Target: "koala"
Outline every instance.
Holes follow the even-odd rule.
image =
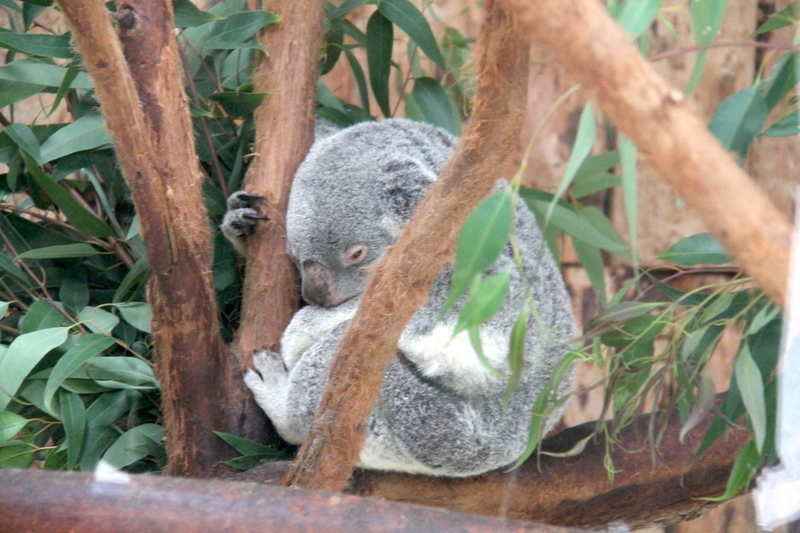
[[[389,363],[376,404],[369,417],[366,440],[359,457],[360,468],[454,477],[471,476],[513,464],[525,451],[532,419],[532,407],[575,335],[569,297],[560,274],[531,212],[518,200],[514,222],[519,250],[525,265],[522,274],[515,265],[510,242],[484,276],[510,271],[510,293],[502,308],[479,330],[484,353],[493,369],[481,363],[465,331],[452,337],[465,296],[442,315],[453,277],[452,265],[446,265],[438,275],[425,304],[415,313],[402,334],[395,357]],[[286,217],[287,251],[301,273],[301,292],[307,305],[299,310],[283,334],[281,355],[263,351],[254,355],[255,371],[249,369],[244,380],[280,434],[289,443],[300,444],[307,435],[327,381],[337,344],[355,313],[371,266],[383,258],[448,160],[458,139],[439,128],[407,120],[394,119],[359,124],[336,132],[324,127],[325,135],[316,141],[295,175]],[[255,204],[257,198],[241,191],[231,196],[221,230],[239,251],[260,219]],[[535,311],[528,321],[521,379],[512,393],[506,394],[511,371],[508,355],[511,331],[526,299],[526,285],[532,288]],[[558,418],[559,412],[545,426],[549,429]]]

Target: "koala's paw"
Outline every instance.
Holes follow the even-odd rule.
[[[268,217],[262,215],[254,208],[264,198],[242,191],[238,191],[229,197],[227,201],[228,210],[225,215],[221,225],[221,229],[226,238],[232,242],[241,253],[242,250],[242,243],[245,238],[253,234],[259,221],[268,221]]]
[[[247,370],[244,377],[245,383],[253,394],[256,402],[275,423],[281,423],[286,416],[286,396],[289,379],[287,371],[279,355],[272,352],[262,351],[254,354],[253,362],[256,370]]]
[[[253,361],[256,371],[248,370],[245,376],[245,381],[249,388],[255,392],[256,389],[271,388],[276,388],[284,384],[287,379],[288,374],[283,362],[277,353],[266,351],[261,351],[254,354]]]

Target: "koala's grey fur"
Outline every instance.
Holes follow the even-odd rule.
[[[388,367],[379,398],[369,418],[367,439],[360,456],[360,467],[444,476],[468,476],[510,465],[520,457],[527,445],[533,403],[574,336],[574,324],[564,283],[531,213],[520,200],[516,209],[515,229],[528,281],[533,290],[535,313],[529,318],[522,378],[509,398],[503,399],[510,373],[508,358],[510,333],[525,299],[525,286],[514,263],[510,243],[485,275],[511,271],[510,296],[497,314],[480,328],[484,353],[500,375],[481,365],[465,333],[450,339],[465,297],[438,320],[452,280],[452,267],[445,267],[433,285],[426,304],[417,311],[402,334],[397,354]],[[245,381],[285,441],[298,444],[306,437],[328,376],[336,346],[358,306],[366,277],[365,267],[381,259],[445,165],[457,139],[435,127],[406,120],[387,120],[356,125],[317,140],[296,174],[290,198],[287,219],[287,249],[302,274],[302,293],[309,304],[297,313],[283,335],[281,356],[263,351],[253,358],[259,373],[248,371]],[[256,223],[251,196],[232,195],[222,229],[238,248]],[[551,427],[557,415],[545,427]]]

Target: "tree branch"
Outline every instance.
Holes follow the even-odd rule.
[[[302,533],[312,531],[349,533],[353,531],[433,533],[458,530],[466,533],[507,532],[569,533],[565,528],[448,512],[441,510],[355,497],[234,482],[195,480],[153,476],[129,476],[118,472],[108,479],[89,473],[75,473],[29,470],[1,470],[0,475],[0,523],[5,531],[45,531],[49,533],[139,533],[143,531],[150,533],[201,533],[216,531]]]
[[[143,227],[142,235],[153,270],[148,296],[153,308],[153,333],[167,439],[168,473],[207,477],[222,459],[230,458],[231,451],[212,431],[230,431],[235,406],[228,405],[225,384],[230,384],[236,368],[227,357],[220,333],[212,282],[208,224],[201,186],[202,176],[195,153],[192,124],[182,82],[171,3],[163,0],[133,0],[120,4],[117,15],[127,58],[127,63],[111,25],[108,11],[102,3],[80,0],[62,0],[61,5],[71,25],[78,50],[84,55],[86,66],[92,76],[106,122]]]
[[[476,204],[490,192],[511,146],[515,146],[526,98],[528,59],[528,44],[506,12],[495,1],[487,1],[485,19],[479,41],[480,49],[477,61],[478,90],[472,118],[451,160],[386,258],[375,270],[363,295],[358,312],[351,322],[343,338],[310,433],[284,483],[309,488],[339,490],[344,487],[356,462],[365,437],[364,423],[376,399],[386,366],[395,353],[399,337],[409,319],[423,302],[444,261],[451,257],[459,229]]]
[[[243,367],[250,366],[253,350],[279,351],[280,337],[299,306],[298,273],[286,254],[285,233],[285,219],[291,182],[297,169],[313,143],[314,115],[320,54],[322,44],[325,0],[307,0],[288,2],[280,0],[266,0],[263,9],[281,16],[281,21],[266,28],[260,43],[270,52],[268,56],[262,55],[253,77],[256,92],[270,93],[255,113],[256,133],[254,156],[245,180],[245,189],[266,199],[262,208],[271,221],[260,226],[248,242],[247,267],[243,285],[242,319],[235,343]]]
[[[608,443],[602,435],[589,442],[581,454],[573,457],[533,456],[518,469],[509,472],[500,470],[471,478],[443,478],[387,472],[356,470],[347,491],[358,495],[444,508],[449,510],[576,527],[595,527],[622,520],[632,529],[644,528],[657,523],[666,524],[694,518],[717,504],[699,498],[718,495],[724,492],[733,462],[738,452],[752,437],[745,428],[731,428],[699,459],[694,458],[714,415],[709,415],[680,442],[678,437],[682,424],[676,411],[670,415],[659,413],[654,427],[666,426],[657,450],[653,450],[648,439],[652,414],[641,415],[619,433],[617,443]],[[551,452],[564,452],[573,448],[594,431],[595,422],[591,422],[565,430],[545,440],[542,449]],[[265,464],[235,475],[238,480],[274,483],[289,466],[288,461]],[[603,465],[607,447],[614,467],[613,481]]]
[[[633,45],[629,36],[609,18],[604,6],[594,0],[501,0],[516,15],[532,39],[549,48],[561,64],[619,129],[631,138],[646,159],[698,213],[711,233],[721,241],[748,273],[780,307],[785,305],[791,238],[791,225],[773,205],[764,192],[755,185],[706,128],[706,124],[691,112],[681,92],[667,84]]]

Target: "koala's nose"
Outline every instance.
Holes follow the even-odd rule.
[[[308,303],[324,307],[332,307],[338,305],[342,300],[337,293],[332,272],[328,267],[321,263],[314,261],[304,261],[302,268],[302,297]]]

